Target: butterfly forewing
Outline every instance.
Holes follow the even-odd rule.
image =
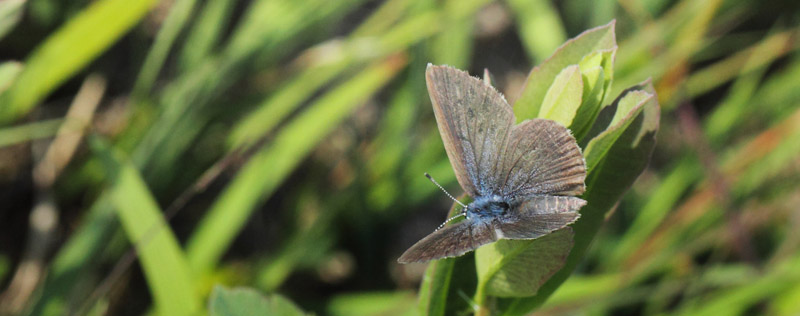
[[[513,127],[505,152],[502,156],[502,185],[499,194],[503,196],[522,196],[534,194],[569,195],[581,195],[584,191],[584,182],[586,175],[585,163],[579,147],[568,129],[554,121],[543,119],[527,120]]]
[[[500,175],[505,173],[501,172],[498,155],[502,153],[514,122],[514,113],[500,93],[486,83],[460,70],[449,67],[428,65],[426,79],[437,123],[450,161],[454,169],[459,183],[466,192],[473,196],[497,193],[501,186]]]
[[[476,249],[482,245],[495,241],[496,237],[493,230],[487,225],[477,224],[471,221],[463,221],[456,224],[442,228],[430,234],[415,244],[404,253],[397,261],[403,263],[421,262],[448,257],[455,257],[463,255],[465,253]]]

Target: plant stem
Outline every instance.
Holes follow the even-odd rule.
[[[473,300],[475,304],[475,316],[487,316],[491,315],[490,309],[488,308],[487,303],[485,292],[486,282],[479,280],[475,295],[474,294]]]

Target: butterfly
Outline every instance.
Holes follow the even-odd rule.
[[[563,228],[580,218],[578,211],[587,202],[577,197],[585,191],[586,166],[580,148],[568,129],[555,121],[536,118],[515,125],[516,119],[511,107],[502,95],[487,82],[471,76],[466,72],[447,66],[436,66],[429,64],[426,70],[426,80],[436,120],[447,154],[460,185],[474,200],[460,212],[465,219],[455,224],[442,227],[420,240],[399,257],[398,263],[423,262],[436,259],[460,256],[481,246],[502,239],[534,239]]]

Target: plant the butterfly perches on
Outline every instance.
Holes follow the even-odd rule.
[[[489,84],[452,68],[429,66],[427,80],[439,129],[459,184],[474,200],[462,212],[467,219],[441,228],[416,244],[400,257],[399,262],[413,262],[444,258],[432,261],[425,273],[419,293],[419,312],[423,315],[447,315],[470,312],[480,315],[526,315],[540,306],[573,272],[609,213],[649,163],[659,125],[660,111],[655,91],[649,80],[630,87],[612,88],[614,59],[617,51],[614,26],[612,22],[585,32],[563,44],[553,55],[531,70],[518,98],[512,108]],[[474,293],[472,299],[465,299],[468,293]]]
[[[578,210],[587,202],[574,196],[583,193],[586,168],[580,148],[568,129],[555,121],[537,118],[515,125],[515,115],[503,96],[488,83],[452,67],[427,65],[426,79],[438,126],[449,158],[459,183],[474,200],[461,211],[466,220],[437,230],[415,244],[398,259],[399,263],[421,262],[448,257],[460,256],[485,244],[502,239],[535,239],[562,228],[578,219]]]

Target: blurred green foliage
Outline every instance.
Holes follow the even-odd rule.
[[[559,274],[547,300],[496,302],[496,309],[513,314],[535,307],[545,313],[630,314],[798,314],[800,298],[800,189],[800,107],[798,39],[800,8],[794,1],[587,1],[389,0],[385,1],[177,0],[168,2],[104,0],[93,1],[13,0],[0,2],[0,182],[3,187],[0,214],[0,313],[31,315],[95,314],[134,315],[152,312],[187,315],[229,294],[256,305],[288,299],[305,311],[336,315],[414,314],[429,291],[454,294],[433,299],[458,311],[470,311],[476,280],[453,278],[446,289],[430,289],[445,283],[422,278],[425,266],[395,264],[397,255],[444,220],[448,201],[421,175],[427,171],[454,193],[459,190],[437,132],[423,78],[426,63],[447,64],[479,74],[487,67],[512,104],[519,99],[526,74],[568,38],[616,18],[618,47],[614,59],[613,83],[602,104],[650,76],[662,108],[658,141],[651,163],[612,212],[592,218],[598,236],[575,241],[586,252]],[[88,128],[64,129],[60,126],[83,126],[66,112],[84,107],[78,87],[94,73],[110,83]],[[453,269],[453,275],[475,274],[473,257],[431,263],[431,270]],[[75,134],[86,136],[75,156],[41,154]],[[214,284],[253,287],[266,295],[264,300],[252,294],[211,293]],[[606,57],[579,63],[584,80],[608,75],[589,65]],[[54,182],[36,175],[56,165]],[[55,213],[36,213],[34,205],[49,205]],[[138,249],[139,260],[130,261],[129,249]],[[593,133],[587,126],[574,131],[579,136]],[[628,168],[623,159],[614,168]]]

